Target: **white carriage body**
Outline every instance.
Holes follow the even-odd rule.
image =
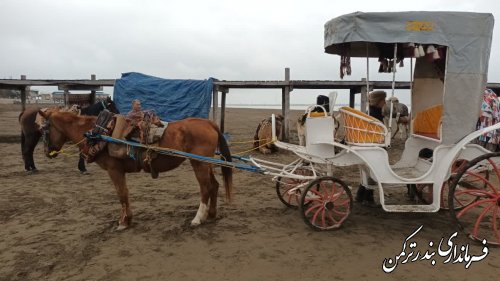
[[[369,186],[369,177],[376,182],[369,187],[378,187],[381,204],[385,211],[404,212],[437,212],[440,208],[439,199],[443,182],[450,177],[451,165],[457,159],[471,160],[490,151],[469,142],[486,132],[500,129],[500,123],[480,131],[474,131],[486,82],[493,26],[493,15],[481,13],[441,12],[363,13],[359,12],[335,18],[325,24],[325,52],[344,56],[347,52],[352,57],[379,57],[381,52],[380,44],[436,44],[446,49],[446,56],[441,61],[444,65],[444,73],[438,73],[430,62],[425,58],[416,59],[412,93],[412,120],[417,123],[419,114],[428,119],[431,113],[438,117],[430,134],[426,134],[426,130],[419,131],[418,124],[412,125],[412,132],[405,144],[405,149],[399,162],[391,166],[386,148],[390,146],[390,133],[382,122],[354,109],[342,108],[346,145],[334,141],[334,123],[331,117],[308,117],[306,124],[306,147],[280,142],[276,140],[275,144],[280,148],[292,151],[302,159],[317,164],[326,165],[329,175],[333,166],[342,166],[359,165],[361,169],[361,184]],[[383,184],[433,184],[433,202],[429,205],[385,205]],[[302,163],[298,160],[288,165],[284,165],[269,173],[279,176],[306,179],[313,179],[317,176],[294,176],[294,170]],[[419,152],[424,148],[434,149],[432,162],[418,158]],[[341,152],[335,154],[335,147],[340,148]],[[398,48],[394,47],[394,59]],[[257,166],[263,162],[254,161]],[[404,57],[412,57],[403,52]]]

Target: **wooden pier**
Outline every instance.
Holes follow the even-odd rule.
[[[355,94],[361,94],[361,110],[366,112],[367,106],[367,95],[370,90],[377,89],[392,89],[392,81],[370,81],[367,83],[364,79],[360,81],[352,81],[312,80],[290,80],[290,69],[286,67],[285,71],[284,80],[264,81],[234,81],[218,80],[214,81],[212,107],[212,120],[220,125],[221,131],[224,131],[226,100],[227,95],[231,89],[282,89],[282,114],[285,118],[284,127],[284,139],[288,141],[290,128],[290,93],[295,89],[349,89],[349,105],[354,108]],[[71,80],[27,79],[23,74],[20,79],[0,79],[0,89],[8,89],[19,90],[21,94],[22,109],[25,109],[27,94],[32,86],[56,86],[61,90],[65,90],[65,104],[68,100],[68,95],[70,90],[82,90],[91,91],[90,101],[95,101],[95,92],[102,90],[103,86],[113,87],[116,79],[96,79],[96,75],[91,75],[91,79]],[[410,82],[406,81],[395,81],[395,89],[410,89]],[[487,87],[493,89],[495,92],[500,93],[500,83],[488,83]],[[221,100],[221,107],[219,110],[219,96]],[[220,118],[218,118],[218,113],[220,109]]]

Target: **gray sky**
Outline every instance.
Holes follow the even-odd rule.
[[[113,79],[121,77],[121,73],[134,71],[165,78],[188,79],[204,79],[212,77],[222,80],[278,80],[284,78],[284,67],[291,67],[291,79],[304,80],[339,80],[339,57],[325,54],[323,48],[323,27],[326,21],[343,14],[359,11],[365,12],[422,10],[437,11],[463,11],[490,12],[495,16],[500,14],[500,1],[486,0],[461,0],[371,1],[351,0],[347,1],[321,0],[300,1],[296,0],[208,0],[204,1],[186,0],[179,1],[167,0],[0,0],[0,78],[19,78],[22,73],[33,79],[84,79],[95,73],[99,79]],[[280,103],[280,90],[269,91],[257,90],[245,91],[231,90],[227,103]],[[494,33],[489,75],[489,82],[500,82],[500,72],[496,67],[500,61],[500,28],[496,27]],[[313,103],[316,95],[327,91],[315,91],[293,90],[292,103]],[[353,75],[343,79],[348,80],[358,80],[365,76],[365,61],[353,61]],[[378,80],[391,80],[390,75],[377,73],[378,65],[374,59],[369,77]],[[397,80],[409,80],[409,72],[399,71]],[[339,102],[348,101],[345,94]]]

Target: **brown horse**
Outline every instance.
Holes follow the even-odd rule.
[[[231,155],[225,139],[216,125],[209,120],[196,118],[190,118],[170,123],[159,141],[158,146],[177,150],[207,157],[213,157],[218,146],[222,157],[227,161],[231,161]],[[49,152],[60,150],[66,141],[77,143],[81,141],[84,133],[93,128],[97,117],[81,116],[63,112],[51,112],[47,113],[39,112],[47,119],[47,123],[44,127],[45,151],[47,157],[56,157]],[[136,160],[113,158],[107,152],[105,148],[96,158],[95,162],[103,169],[107,171],[116,189],[121,205],[121,213],[117,230],[121,230],[130,226],[132,218],[125,173],[138,172],[142,169],[149,173],[150,166],[141,167]],[[216,218],[217,197],[219,185],[214,175],[212,164],[190,159],[191,164],[200,187],[200,194],[201,198],[199,208],[195,217],[190,225],[198,225],[208,218]],[[159,155],[151,161],[151,168],[157,172],[163,172],[175,169],[186,159],[173,156]],[[222,167],[222,171],[227,201],[231,200],[232,188],[232,168]],[[79,148],[82,149],[84,144],[82,143]],[[207,211],[208,202],[210,204]]]
[[[21,149],[26,171],[31,173],[37,171],[34,160],[33,155],[34,150],[41,137],[41,133],[39,124],[36,121],[39,110],[39,108],[28,108],[20,113],[19,117],[19,121],[21,128]],[[80,114],[85,115],[97,116],[102,110],[107,109],[114,113],[119,113],[119,112],[114,102],[108,97],[107,99],[81,109]],[[84,159],[80,156],[78,164],[78,168],[81,173],[86,173],[86,169]],[[51,110],[58,110],[58,107],[52,107]]]

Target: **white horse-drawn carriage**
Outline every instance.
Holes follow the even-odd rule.
[[[397,64],[406,59],[415,62],[411,91],[412,120],[411,131],[400,160],[390,166],[388,153],[391,143],[391,132],[382,122],[358,110],[347,107],[340,108],[341,119],[344,137],[342,143],[334,138],[335,125],[333,118],[327,115],[316,117],[308,116],[306,124],[306,147],[275,140],[277,147],[294,152],[299,157],[290,164],[284,165],[251,158],[252,163],[277,179],[278,195],[284,204],[299,207],[306,223],[316,229],[325,230],[339,228],[352,210],[353,202],[350,187],[332,174],[337,167],[357,165],[360,170],[360,183],[367,188],[377,190],[382,209],[389,212],[436,212],[442,208],[449,208],[452,218],[469,232],[471,237],[492,244],[500,244],[500,176],[499,153],[493,153],[471,142],[486,132],[499,129],[500,123],[481,130],[475,131],[484,89],[486,84],[494,18],[491,14],[477,13],[447,12],[362,13],[358,12],[341,16],[325,23],[325,52],[342,56],[341,71],[350,67],[350,57],[377,57],[382,64],[387,64],[395,81]],[[417,186],[420,191],[428,190],[428,200],[404,204],[391,204],[386,201],[385,190],[394,186],[399,187]],[[429,159],[420,158],[419,153],[424,149],[431,149],[434,155]]]

